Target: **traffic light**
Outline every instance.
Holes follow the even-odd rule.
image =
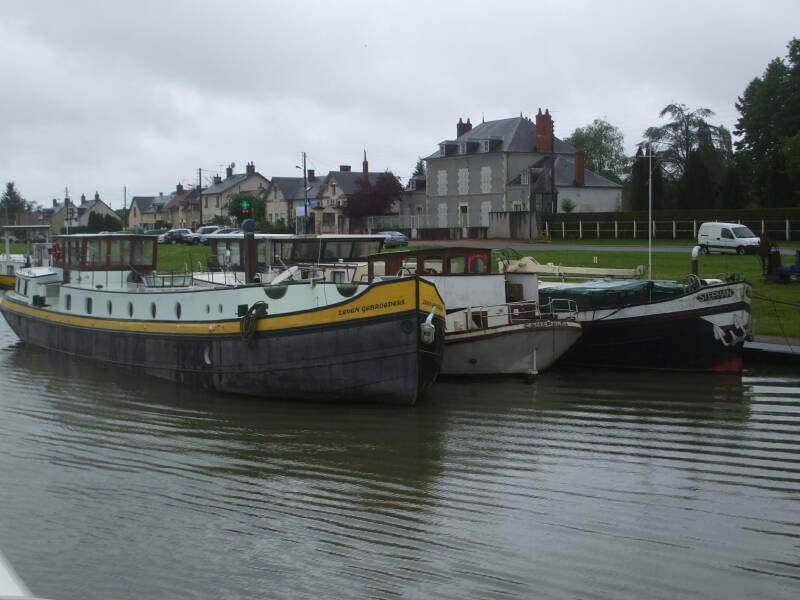
[[[249,213],[250,206],[250,202],[245,200],[241,204],[242,214],[244,215],[248,215]]]

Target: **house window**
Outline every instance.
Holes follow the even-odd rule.
[[[465,227],[469,226],[469,210],[467,204],[460,204],[459,207],[459,224],[461,227]]]
[[[481,151],[484,152],[489,152],[490,150],[490,144],[489,140],[482,140],[481,143]]]
[[[462,195],[468,194],[469,190],[469,168],[460,168],[458,171],[458,193]]]
[[[218,208],[220,207],[220,200],[219,196],[216,196],[215,199],[215,207]]]
[[[208,207],[208,197],[204,198],[204,208],[207,209]]]
[[[529,183],[529,172],[528,170],[524,170],[521,175],[521,184],[524,185],[528,185]]]
[[[481,167],[481,193],[491,193],[492,189],[492,168],[489,166]]]
[[[439,170],[437,174],[437,189],[438,195],[442,196],[447,195],[447,170]]]

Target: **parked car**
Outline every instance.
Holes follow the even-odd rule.
[[[208,244],[208,236],[215,236],[223,234],[239,233],[241,229],[230,227],[226,227],[222,228],[219,228],[215,231],[209,234],[206,234],[205,239],[203,243]]]
[[[172,243],[170,244],[185,243],[186,239],[192,232],[188,229],[172,229],[159,236],[158,241],[159,244]]]
[[[167,229],[150,229],[152,230],[147,230],[142,234],[147,235],[156,235],[160,236],[168,231]]]
[[[707,254],[713,251],[722,253],[727,252],[734,252],[738,254],[755,253],[759,247],[760,239],[747,227],[737,223],[709,222],[701,224],[698,230],[698,244],[703,252]]]
[[[202,243],[207,243],[204,236],[208,235],[217,231],[221,227],[214,225],[209,225],[200,227],[195,231],[188,236],[186,242],[187,243],[197,244]]]
[[[396,231],[383,231],[376,234],[377,235],[381,235],[385,237],[384,246],[385,248],[389,248],[403,246],[407,246],[408,242],[407,238],[403,233]]]

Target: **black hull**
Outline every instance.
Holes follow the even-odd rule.
[[[620,369],[633,369],[741,373],[743,366],[743,348],[745,339],[749,336],[751,287],[746,281],[698,289],[679,297],[652,303],[611,309],[584,310],[578,313],[578,320],[583,327],[583,335],[561,359],[564,364]]]
[[[415,310],[374,318],[275,332],[257,332],[250,345],[238,335],[177,335],[93,329],[40,319],[4,307],[2,312],[12,329],[24,342],[74,356],[132,368],[141,373],[181,383],[228,392],[277,398],[323,401],[413,404],[434,382],[441,366],[444,337],[442,319],[435,319],[436,335],[433,344],[427,345],[420,341],[419,324],[427,315]]]
[[[583,321],[583,335],[562,358],[560,363],[567,364],[618,369],[738,372],[742,370],[742,343],[725,346],[715,336],[714,325],[698,317],[662,318],[605,321]]]

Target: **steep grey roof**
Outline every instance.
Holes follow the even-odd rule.
[[[286,200],[301,200],[305,199],[303,185],[303,177],[272,177],[272,185],[278,187]],[[307,180],[307,186],[312,188],[308,192],[308,198],[316,198],[321,190],[324,182],[324,178],[318,177]]]
[[[246,180],[246,179],[251,176],[245,173],[235,174],[228,178],[223,179],[220,184],[215,184],[203,190],[202,195],[220,194],[223,193],[238,184]]]
[[[131,201],[131,206],[136,205],[141,213],[145,213],[154,212],[153,204],[158,197],[152,196],[134,196]]]
[[[325,180],[326,182],[331,179],[335,179],[345,195],[350,195],[358,191],[358,181],[362,179],[363,173],[358,171],[330,171]],[[368,178],[371,184],[375,184],[377,180],[383,172],[368,172]]]
[[[533,121],[524,117],[516,117],[484,122],[475,126],[469,131],[454,140],[459,142],[470,141],[477,142],[494,139],[501,141],[500,147],[493,150],[495,152],[522,152],[529,153],[536,152],[536,127]],[[577,152],[574,147],[554,136],[554,152],[559,153],[571,154]],[[428,157],[428,159],[441,158],[440,149]]]
[[[563,156],[557,156],[555,162],[556,185],[560,187],[569,187],[574,185],[575,175],[575,163],[573,159]],[[584,185],[581,187],[592,187],[621,188],[621,185],[587,169],[584,169]],[[542,157],[529,166],[533,169],[549,169],[549,157]],[[509,185],[519,185],[521,176],[519,175],[509,182]]]

